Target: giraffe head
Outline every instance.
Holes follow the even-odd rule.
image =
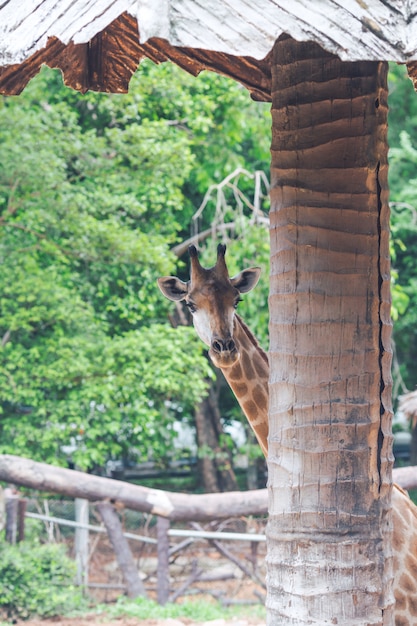
[[[260,268],[248,268],[230,279],[225,260],[226,245],[219,244],[217,251],[217,260],[216,265],[210,268],[203,268],[199,262],[197,250],[194,245],[189,247],[191,263],[190,279],[187,283],[173,276],[158,278],[158,284],[163,294],[169,299],[175,301],[184,301],[192,315],[194,325],[198,335],[209,347],[210,358],[217,367],[223,368],[233,366],[239,358],[239,352],[233,337],[235,312],[242,293],[248,292],[257,285],[260,274]]]

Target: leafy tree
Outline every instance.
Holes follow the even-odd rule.
[[[394,338],[402,377],[408,388],[413,390],[417,381],[417,368],[415,362],[417,343],[416,307],[417,303],[417,276],[415,267],[417,223],[417,97],[404,66],[391,65],[389,79],[390,87],[389,112],[390,174],[391,225],[392,233],[391,246],[394,278],[393,295]]]
[[[0,278],[0,409],[1,451],[64,464],[69,446],[73,460],[82,468],[92,468],[110,457],[163,458],[172,451],[173,422],[178,417],[191,419],[196,404],[202,399],[213,373],[192,328],[172,328],[168,321],[169,305],[156,288],[156,276],[184,271],[170,250],[175,242],[188,235],[190,219],[208,186],[240,164],[253,169],[268,158],[267,109],[251,102],[244,88],[212,74],[196,79],[170,65],[156,67],[146,62],[132,81],[130,93],[125,96],[89,93],[82,97],[63,86],[59,73],[45,69],[18,98],[3,98],[0,102],[0,258],[3,268]]]
[[[171,437],[169,427],[177,413],[168,407],[179,405],[182,412],[189,413],[196,401],[202,397],[210,371],[197,341],[188,328],[175,332],[165,323],[167,307],[157,292],[156,277],[171,271],[174,259],[168,249],[176,233],[172,223],[183,195],[181,190],[192,158],[182,136],[173,140],[165,123],[131,124],[125,129],[104,129],[103,134],[81,128],[73,111],[62,101],[54,105],[34,102],[30,89],[23,100],[6,100],[0,112],[1,167],[0,172],[0,254],[3,270],[0,280],[0,324],[2,341],[0,379],[2,451],[25,454],[48,461],[65,460],[62,446],[74,443],[73,458],[82,468],[102,464],[109,455],[124,455],[133,447],[140,457],[147,457],[151,448],[156,458],[167,452]],[[165,184],[155,176],[154,167],[159,158],[162,162],[159,172]],[[165,438],[155,437],[162,425]]]

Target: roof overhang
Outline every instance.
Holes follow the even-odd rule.
[[[346,61],[371,60],[389,60],[408,64],[410,75],[417,78],[417,11],[408,0],[267,0],[209,0],[39,0],[36,4],[31,0],[5,0],[0,7],[0,92],[7,94],[18,94],[43,64],[60,68],[68,86],[83,92],[89,89],[113,92],[126,92],[131,76],[142,58],[147,57],[156,62],[170,60],[193,74],[209,69],[231,77],[243,83],[256,99],[270,100],[269,55],[277,38],[285,33],[298,40],[313,41]]]

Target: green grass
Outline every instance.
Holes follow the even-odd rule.
[[[190,618],[197,622],[203,622],[222,618],[226,619],[237,615],[242,617],[246,616],[257,617],[262,620],[265,619],[265,609],[262,605],[224,607],[220,604],[214,601],[203,600],[199,599],[194,601],[189,599],[181,603],[175,604],[169,603],[164,606],[158,605],[155,601],[142,598],[131,600],[125,598],[121,598],[113,605],[101,605],[97,608],[98,612],[102,612],[107,616],[111,618],[128,617],[133,617],[139,619]]]
[[[155,601],[142,598],[132,600],[122,597],[114,604],[103,604],[90,607],[90,610],[80,610],[68,612],[64,617],[81,617],[96,615],[100,616],[96,623],[101,619],[114,619],[126,617],[131,617],[139,620],[150,619],[165,619],[170,618],[174,619],[189,618],[198,623],[218,619],[230,619],[234,617],[247,618],[257,618],[261,621],[266,621],[266,611],[262,605],[252,605],[225,607],[215,601],[199,599],[187,599],[179,604],[168,603],[164,606],[158,605]],[[0,626],[13,626],[13,622],[0,621]]]

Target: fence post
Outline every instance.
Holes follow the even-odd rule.
[[[17,536],[18,503],[19,497],[15,489],[7,488],[5,490],[5,502],[6,520],[5,535],[6,541],[12,544],[16,544]]]
[[[24,498],[19,498],[18,501],[17,513],[18,517],[17,530],[17,541],[20,542],[24,540],[25,534],[25,519],[27,504],[27,500]]]
[[[102,501],[95,504],[99,513],[106,528],[110,541],[112,545],[127,588],[127,594],[129,598],[135,598],[139,596],[146,597],[146,592],[143,584],[139,576],[137,567],[128,542],[123,533],[122,525],[114,508],[110,502],[106,501]]]
[[[168,601],[169,597],[169,538],[168,533],[170,525],[169,519],[158,516],[157,519],[157,554],[158,558],[157,575],[157,603],[164,606]]]
[[[88,585],[88,568],[89,546],[89,533],[88,528],[79,527],[77,525],[75,533],[75,558],[77,567],[76,576],[76,584],[85,587]],[[78,524],[85,526],[89,525],[89,503],[87,499],[75,498],[75,519]]]

